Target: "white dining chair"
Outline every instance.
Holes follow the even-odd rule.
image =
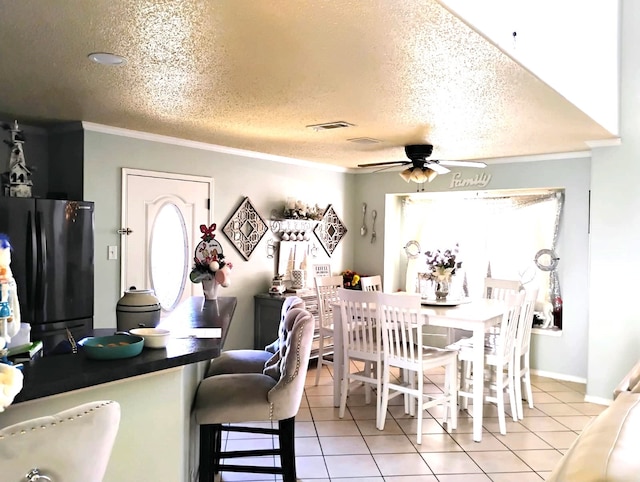
[[[380,275],[374,275],[372,276],[360,277],[360,282],[362,291],[382,291],[382,279]]]
[[[514,386],[514,355],[515,343],[521,309],[524,302],[525,292],[515,294],[506,294],[504,301],[507,307],[499,325],[499,331],[489,343],[485,338],[485,366],[489,375],[487,382],[488,391],[483,401],[496,403],[498,414],[500,433],[506,435],[506,425],[504,399],[504,392],[508,391],[511,413],[514,421],[518,420]],[[460,362],[460,387],[457,395],[461,398],[461,407],[466,408],[468,399],[473,399],[472,380],[473,363],[474,355],[471,340],[465,339],[452,344],[448,348],[458,350],[458,358]]]
[[[530,375],[530,345],[535,306],[538,294],[538,288],[526,291],[525,299],[520,314],[514,350],[514,379],[515,395],[519,419],[524,419],[524,412],[522,400],[523,387],[526,394],[526,399],[531,410],[534,406]]]
[[[457,429],[457,351],[425,346],[421,343],[423,328],[427,323],[425,316],[421,314],[420,295],[391,294],[377,293],[378,317],[381,324],[383,347],[383,377],[382,388],[383,392],[378,429],[384,430],[386,412],[391,391],[408,395],[411,400],[410,414],[414,413],[414,408],[417,401],[417,444],[421,444],[423,413],[425,409],[439,405],[443,406],[443,423],[448,423],[449,429]],[[424,381],[427,371],[441,367],[445,367],[445,380],[443,393],[424,393]],[[392,380],[390,375],[394,367],[404,374]]]
[[[343,367],[340,394],[340,400],[339,417],[343,419],[350,387],[355,382],[365,384],[365,403],[370,403],[372,387],[375,387],[376,401],[376,426],[379,424],[382,394],[382,383],[383,355],[380,325],[376,319],[376,310],[377,294],[372,292],[339,288],[338,293],[340,301],[343,349]],[[352,371],[354,366],[363,367],[357,371]]]
[[[332,353],[333,339],[334,330],[333,323],[333,306],[339,302],[337,290],[343,287],[343,281],[342,276],[329,276],[315,277],[314,280],[318,302],[318,326],[316,327],[318,331],[318,352],[317,367],[315,379],[315,385],[318,385],[323,365],[328,365],[333,366],[333,361],[326,358],[328,354]],[[329,345],[326,343],[330,343],[331,349],[326,349]]]
[[[522,288],[521,282],[518,280],[501,279],[488,277],[484,281],[484,298],[504,300],[508,294],[518,293]]]

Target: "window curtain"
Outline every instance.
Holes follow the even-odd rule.
[[[559,289],[556,276],[538,269],[533,261],[539,249],[555,249],[559,230],[564,193],[558,189],[541,193],[500,195],[488,193],[477,193],[463,197],[447,193],[433,193],[430,197],[408,196],[404,201],[401,227],[404,241],[417,240],[421,248],[421,255],[414,259],[408,259],[406,283],[406,290],[410,292],[421,292],[418,273],[427,271],[425,251],[453,249],[458,245],[459,251],[458,260],[462,261],[462,267],[453,279],[452,295],[479,297],[483,296],[484,278],[489,275],[495,278],[518,279],[527,287],[538,287],[540,301],[553,301],[552,293]]]

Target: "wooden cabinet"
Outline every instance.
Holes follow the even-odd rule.
[[[282,306],[284,301],[287,296],[299,296],[305,303],[306,309],[313,314],[317,325],[318,321],[318,313],[317,296],[314,290],[304,290],[297,293],[286,293],[283,295],[271,295],[267,293],[261,293],[254,296],[254,349],[262,349],[277,339]],[[317,357],[318,335],[316,327],[312,348],[311,357]],[[325,339],[325,347],[327,342]]]

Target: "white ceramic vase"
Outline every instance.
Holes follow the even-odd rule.
[[[214,278],[209,279],[202,280],[203,291],[205,300],[217,300],[217,295],[219,284]]]

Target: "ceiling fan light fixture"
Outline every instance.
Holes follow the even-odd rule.
[[[89,54],[88,53],[88,58],[92,61],[100,64],[113,66],[118,65],[122,65],[126,63],[126,58],[123,57],[116,54],[103,52],[94,52]]]
[[[438,174],[433,170],[427,167],[418,168],[414,167],[411,167],[404,170],[399,173],[400,175],[407,183],[412,181],[418,183],[431,182]]]

